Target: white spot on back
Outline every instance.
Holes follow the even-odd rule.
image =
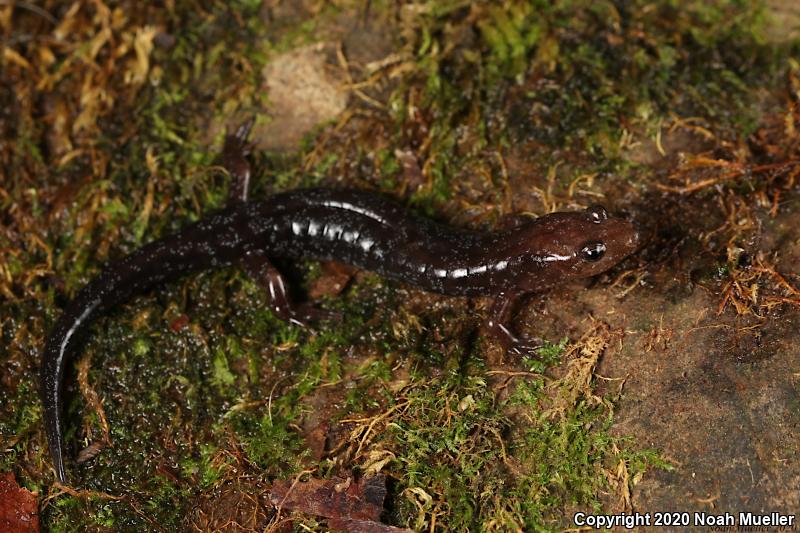
[[[465,268],[460,268],[452,270],[448,275],[452,278],[459,278],[466,277],[468,274],[468,270]]]
[[[567,255],[552,254],[539,258],[540,261],[549,262],[565,261],[571,259],[574,255]]]

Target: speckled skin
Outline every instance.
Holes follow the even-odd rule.
[[[512,229],[494,232],[477,232],[451,228],[413,214],[396,202],[375,193],[351,190],[310,189],[279,194],[268,201],[244,205],[241,209],[239,223],[247,229],[239,232],[239,240],[245,233],[251,242],[241,246],[255,246],[266,250],[269,256],[334,260],[378,273],[387,278],[407,283],[427,291],[459,296],[492,296],[503,289],[517,288],[527,292],[540,290],[566,279],[590,276],[605,271],[634,250],[638,237],[630,223],[621,219],[594,219],[588,212],[556,213],[528,221]],[[606,246],[605,254],[598,261],[585,261],[580,256],[579,251],[587,242],[603,242]]]
[[[390,199],[371,192],[349,190],[311,189],[286,192],[259,202],[246,202],[246,185],[238,193],[240,201],[168,237],[150,243],[108,267],[82,289],[61,315],[46,343],[41,370],[44,423],[57,476],[63,484],[66,480],[62,455],[63,439],[60,419],[63,375],[67,359],[75,352],[90,323],[103,312],[154,285],[186,273],[260,258],[269,282],[268,290],[274,300],[283,289],[283,281],[267,257],[309,258],[344,262],[429,291],[460,296],[498,295],[498,303],[488,324],[490,330],[508,349],[523,353],[527,346],[503,325],[514,297],[572,279],[594,275],[611,267],[638,247],[638,234],[629,222],[608,216],[600,206],[578,212],[549,214],[504,231],[478,232],[450,228],[417,216]],[[243,179],[249,181],[249,170],[234,153],[225,164]]]

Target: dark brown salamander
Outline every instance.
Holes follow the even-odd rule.
[[[291,304],[281,274],[270,264],[269,257],[308,258],[345,262],[428,291],[460,296],[497,296],[487,321],[488,331],[508,350],[517,354],[530,353],[537,345],[535,340],[514,335],[506,326],[513,303],[519,296],[576,278],[588,277],[606,270],[634,251],[640,238],[630,222],[608,216],[604,208],[597,206],[578,212],[553,213],[504,231],[478,232],[449,228],[415,215],[389,199],[370,191],[311,189],[281,193],[259,202],[246,202],[250,171],[247,160],[249,123],[227,137],[222,160],[236,180],[229,207],[183,229],[178,233],[150,243],[106,268],[75,296],[55,325],[47,341],[41,367],[41,390],[46,434],[58,481],[66,483],[62,453],[63,443],[61,419],[62,380],[66,362],[94,318],[149,287],[188,272],[234,264],[242,265],[268,291],[271,309],[282,318],[302,325],[310,317]]]

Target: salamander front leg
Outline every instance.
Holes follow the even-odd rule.
[[[248,139],[255,119],[251,118],[238,127],[235,132],[226,135],[222,154],[222,164],[234,180],[230,186],[229,197],[229,204],[244,202],[248,199],[251,175],[251,167],[247,158],[253,149],[253,145]]]
[[[282,275],[261,250],[254,250],[246,254],[242,260],[242,265],[245,270],[256,282],[267,290],[270,308],[279,318],[296,325],[303,327],[308,327],[308,323],[330,318],[326,312],[306,304],[295,305],[292,301]]]
[[[506,324],[510,321],[514,305],[523,294],[515,291],[503,291],[498,294],[490,310],[486,323],[487,330],[505,349],[509,353],[516,356],[530,356],[535,355],[537,349],[543,345],[541,339],[524,335],[515,335]]]

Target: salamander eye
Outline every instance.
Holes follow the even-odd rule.
[[[606,251],[606,247],[604,243],[598,241],[586,243],[580,250],[581,257],[586,261],[595,262],[601,259]]]
[[[590,218],[593,223],[599,223],[608,219],[608,214],[605,208],[599,205],[595,205],[585,209]]]

